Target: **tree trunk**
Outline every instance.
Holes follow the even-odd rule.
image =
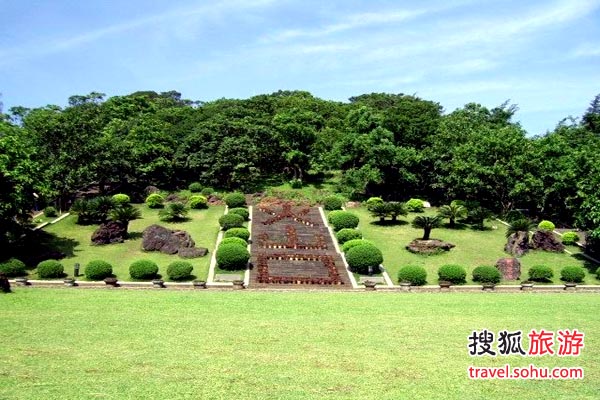
[[[431,231],[431,228],[424,228],[424,234],[422,240],[429,240]]]
[[[455,219],[453,218],[449,218],[449,227],[454,228],[455,226]]]

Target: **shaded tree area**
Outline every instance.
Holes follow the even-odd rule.
[[[13,107],[0,117],[2,208],[2,238],[32,207],[34,192],[47,201],[56,199],[58,207],[67,208],[78,189],[97,183],[101,193],[116,185],[131,193],[140,192],[147,184],[169,189],[185,187],[193,181],[222,190],[255,191],[270,183],[290,180],[315,181],[334,171],[340,175],[339,190],[355,200],[377,195],[387,201],[402,201],[412,197],[424,198],[435,204],[448,204],[453,200],[462,200],[499,213],[525,207],[535,214],[590,230],[600,227],[600,136],[599,132],[600,96],[594,99],[580,120],[564,120],[545,135],[530,137],[513,118],[517,108],[507,102],[491,109],[471,103],[446,115],[439,103],[404,94],[371,93],[353,97],[346,103],[323,100],[303,91],[281,91],[241,100],[226,99],[204,102],[186,100],[176,91],[163,92],[142,91],[108,98],[101,93],[71,96],[65,108],[51,105],[39,108]]]

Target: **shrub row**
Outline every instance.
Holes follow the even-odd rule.
[[[339,231],[345,228],[348,229],[352,229],[357,227],[359,223],[359,219],[356,215],[346,211],[336,210],[329,213],[328,218],[329,223],[330,223],[335,231]]]

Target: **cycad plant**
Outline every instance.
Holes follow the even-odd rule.
[[[525,218],[515,220],[507,227],[506,234],[507,239],[512,235],[516,233],[523,232],[527,233],[535,227],[535,224]]]
[[[109,212],[109,217],[112,221],[119,222],[124,225],[126,234],[128,229],[128,225],[130,221],[141,218],[141,214],[140,210],[128,204],[127,205],[121,206],[115,208]]]
[[[432,229],[440,227],[442,225],[443,219],[439,216],[416,216],[412,223],[413,228],[423,229],[424,233],[422,239],[423,240],[430,240],[430,234]]]
[[[392,201],[385,204],[388,213],[391,217],[392,221],[394,222],[396,221],[398,216],[404,216],[408,214],[408,212],[404,203],[396,202],[397,201]]]
[[[369,210],[370,210],[372,216],[379,218],[379,222],[382,223],[384,222],[386,217],[388,214],[387,204],[383,203],[377,203],[369,206]]]
[[[454,228],[456,224],[456,220],[461,218],[465,218],[468,213],[467,208],[463,205],[457,202],[453,201],[448,205],[443,205],[439,210],[438,214],[440,217],[449,219],[449,227]]]
[[[167,207],[159,212],[159,216],[162,221],[168,221],[172,222],[185,221],[187,218],[187,214],[189,210],[185,204],[178,202],[168,203]]]

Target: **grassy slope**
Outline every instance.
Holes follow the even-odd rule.
[[[452,294],[346,293],[298,292],[294,293],[124,290],[17,289],[14,294],[0,296],[3,313],[0,331],[0,399],[166,398],[215,399],[227,398],[332,399],[423,399],[438,398],[455,399],[596,398],[600,387],[600,317],[596,311],[600,302],[598,294],[520,294],[456,293]],[[516,330],[577,328],[585,333],[585,346],[580,357],[523,357],[471,358],[467,352],[467,335],[484,327],[496,332],[502,329]],[[467,366],[501,366],[508,363],[512,366],[582,366],[586,374],[584,381],[469,381],[466,376]]]
[[[212,206],[205,210],[191,210],[189,214],[191,220],[180,223],[168,223],[160,221],[158,217],[158,210],[153,210],[141,205],[142,219],[131,221],[129,225],[129,231],[132,238],[121,244],[116,244],[101,246],[93,246],[90,240],[92,233],[98,226],[80,226],[75,223],[77,217],[73,215],[53,225],[44,228],[47,232],[52,233],[60,237],[73,239],[78,244],[72,249],[73,256],[64,259],[65,272],[72,276],[74,263],[81,263],[81,274],[85,265],[90,261],[96,259],[102,259],[112,264],[114,273],[121,279],[130,280],[128,269],[132,262],[139,259],[151,259],[159,265],[159,271],[166,280],[166,269],[169,263],[182,259],[175,255],[168,255],[156,252],[144,252],[141,248],[141,234],[146,227],[152,224],[158,224],[173,229],[182,229],[188,231],[198,247],[206,247],[212,253],[219,229],[218,218],[224,213],[224,206]],[[199,278],[203,279],[207,277],[210,260],[210,254],[204,257],[189,260],[194,266],[193,274]],[[62,249],[66,254],[71,252],[67,249]]]
[[[355,208],[348,210],[360,216],[360,223],[359,228],[363,233],[365,239],[372,240],[382,251],[384,255],[384,264],[393,280],[397,280],[397,275],[399,268],[405,265],[421,265],[428,271],[428,283],[437,284],[437,269],[443,264],[458,264],[464,266],[468,273],[468,283],[472,283],[471,278],[471,270],[480,265],[494,265],[498,259],[509,256],[503,251],[506,240],[505,235],[506,227],[496,221],[485,223],[493,229],[482,231],[477,231],[469,228],[461,229],[438,228],[432,231],[431,237],[441,239],[452,243],[457,246],[447,253],[431,256],[422,256],[411,253],[404,248],[411,240],[422,237],[423,231],[419,229],[414,229],[408,223],[392,226],[381,226],[373,223],[375,220],[365,208]],[[572,256],[541,251],[531,251],[520,259],[522,264],[522,272],[521,276],[523,280],[527,278],[528,269],[532,266],[542,264],[552,267],[554,271],[554,283],[560,283],[560,270],[567,265],[585,265],[584,261]],[[593,275],[588,273],[584,282],[590,284],[596,284],[600,283]],[[402,218],[403,222],[410,221],[418,214],[412,213],[406,218]],[[570,246],[569,250],[576,253],[580,253],[577,249]],[[435,210],[428,210],[425,215],[435,214]],[[596,267],[589,266],[594,272]]]

